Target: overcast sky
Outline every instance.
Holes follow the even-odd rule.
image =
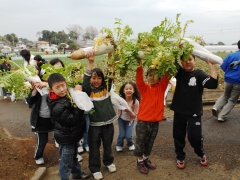
[[[239,1],[235,0],[0,0],[0,36],[15,32],[18,38],[26,38],[33,41],[37,40],[37,32],[44,30],[48,30],[57,32],[63,30],[68,34],[67,27],[74,24],[80,25],[83,29],[89,26],[94,26],[99,30],[103,27],[114,29],[114,18],[122,19],[122,24],[130,26],[133,30],[136,37],[139,32],[150,31],[153,27],[158,25],[166,17],[174,21],[177,13],[182,13],[179,20],[183,24],[188,20],[194,20],[194,23],[189,25],[187,31],[187,35],[191,35],[202,36],[207,43],[216,43],[220,41],[226,44],[236,43],[240,38],[240,10]]]

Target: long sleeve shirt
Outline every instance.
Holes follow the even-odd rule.
[[[179,68],[177,75],[176,74],[177,83],[174,95],[172,102],[171,109],[176,112],[179,113],[190,116],[201,116],[203,112],[202,101],[203,88],[213,89],[216,89],[218,85],[218,79],[215,79],[211,77],[201,70],[197,69],[191,72],[185,72],[183,68]]]
[[[150,122],[155,122],[159,121],[163,119],[164,111],[164,94],[166,89],[169,82],[168,77],[168,75],[164,75],[159,82],[159,83],[152,85],[150,85],[144,82],[143,75],[143,67],[141,66],[137,68],[136,80],[136,84],[141,94],[141,100],[140,107],[138,112],[137,119],[140,120]]]

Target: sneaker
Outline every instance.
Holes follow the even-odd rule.
[[[80,153],[84,152],[83,148],[84,147],[80,146],[78,148],[78,153]]]
[[[156,165],[153,163],[148,159],[148,158],[144,160],[144,163],[146,167],[153,170],[156,169]]]
[[[42,158],[37,159],[35,160],[36,164],[40,165],[43,164],[44,164],[44,159]]]
[[[86,172],[82,172],[81,177],[80,175],[80,179],[87,179],[91,176],[90,175],[85,173]]]
[[[7,96],[2,97],[5,99],[7,99]]]
[[[13,102],[17,99],[15,99],[15,94],[13,92],[10,96],[11,101]]]
[[[118,152],[122,152],[122,147],[120,146],[116,146],[116,151]]]
[[[133,145],[129,146],[129,150],[131,151],[135,150],[135,148],[134,143]]]
[[[55,145],[58,149],[59,147],[59,145],[56,141],[55,139]]]
[[[137,160],[137,166],[139,170],[141,173],[146,174],[148,173],[148,169],[147,168],[145,165],[144,161],[143,161],[138,162]]]
[[[212,115],[216,117],[218,117],[218,110],[216,108],[212,108]]]
[[[24,99],[25,104],[28,104],[26,99]]]
[[[184,169],[185,167],[185,162],[186,161],[182,160],[183,161],[177,160],[177,167],[180,169]]]
[[[95,180],[99,180],[103,179],[103,176],[101,172],[97,172],[93,173],[93,176]]]
[[[82,156],[78,154],[77,156],[78,162],[81,162],[83,160]]]
[[[205,154],[201,159],[200,157],[200,164],[203,166],[207,166],[208,164],[208,162]]]
[[[217,120],[219,121],[217,122],[224,122],[226,120],[224,119],[219,117]]]
[[[112,164],[108,166],[107,167],[110,173],[111,172],[112,173],[116,171],[116,167],[115,164]]]

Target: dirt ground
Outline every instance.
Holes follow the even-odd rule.
[[[175,156],[172,135],[172,112],[168,109],[165,110],[167,120],[160,123],[159,128],[159,132],[152,151],[151,160],[157,164],[157,169],[149,172],[147,175],[140,174],[136,167],[136,159],[131,152],[125,147],[122,153],[117,152],[113,143],[113,152],[115,159],[114,161],[117,167],[117,172],[110,174],[104,166],[101,170],[105,180],[110,180],[114,179],[119,180],[125,179],[130,180],[143,180],[148,179],[152,180],[159,179],[168,180],[177,179],[202,180],[200,179],[227,180],[240,180],[240,141],[239,137],[240,133],[239,110],[239,105],[230,113],[228,121],[221,123],[217,122],[215,118],[211,114],[210,109],[205,109],[203,119],[203,125],[204,145],[209,161],[209,166],[205,167],[200,166],[199,161],[189,143],[186,144],[186,168],[182,170],[177,169],[175,160]],[[39,166],[35,164],[33,159],[36,140],[34,133],[30,132],[29,121],[29,115],[30,111],[27,106],[22,102],[13,103],[6,100],[0,100],[0,176],[0,180],[21,180],[30,179]],[[45,162],[44,166],[48,169],[44,180],[52,180],[59,179],[57,171],[59,161],[58,152],[50,134],[49,143],[46,148],[44,155]],[[83,153],[82,169],[89,174],[88,163],[88,153]],[[116,133],[113,141],[116,141]]]
[[[1,161],[0,166],[0,179],[3,180],[24,180],[29,179],[31,178],[38,167],[35,163],[33,159],[35,146],[36,142],[35,138],[30,138],[32,137],[26,138],[9,138],[5,133],[3,128],[0,128],[0,157]],[[50,167],[55,165],[58,164],[58,156],[56,148],[53,144],[48,144],[45,150],[45,154],[48,156],[45,156],[45,161],[47,162],[47,166]]]

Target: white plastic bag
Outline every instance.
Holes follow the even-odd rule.
[[[79,90],[75,90],[72,88],[68,88],[70,94],[74,102],[77,106],[80,109],[85,111],[89,111],[90,110],[94,107],[92,102],[88,95],[86,93]]]
[[[131,112],[133,113],[132,110],[126,101],[121,97],[117,94],[115,92],[116,87],[115,86],[113,83],[110,91],[110,95],[112,103],[118,110],[123,110],[127,109]]]

